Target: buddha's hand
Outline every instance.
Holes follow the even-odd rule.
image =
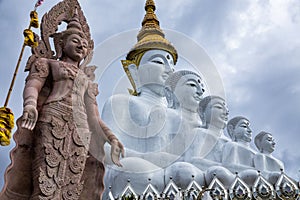
[[[24,108],[23,113],[21,127],[29,130],[33,130],[36,124],[38,116],[38,112],[35,106],[31,105],[26,105]]]
[[[120,162],[120,155],[123,159],[124,157],[124,149],[123,145],[117,140],[115,138],[111,143],[111,156],[112,162],[116,165],[120,167],[122,167],[122,164]]]

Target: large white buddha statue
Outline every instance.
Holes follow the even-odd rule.
[[[248,119],[244,117],[239,116],[233,118],[228,122],[227,127],[227,131],[232,141],[225,144],[223,151],[222,161],[223,165],[230,169],[233,172],[239,172],[246,169],[250,169],[254,167],[253,159],[256,152],[250,148],[250,143],[252,139],[252,131],[250,128],[250,123]]]
[[[165,81],[173,71],[178,57],[176,50],[168,40],[166,40],[163,32],[160,28],[158,20],[154,12],[156,8],[153,0],[147,0],[145,6],[146,13],[142,23],[142,27],[137,36],[137,42],[127,55],[125,60],[122,61],[123,67],[131,83],[133,88],[128,95],[124,94],[116,94],[110,97],[105,104],[102,111],[102,118],[124,145],[126,153],[126,157],[120,161],[123,165],[122,169],[116,168],[112,166],[108,159],[105,160],[107,165],[107,175],[105,179],[106,186],[113,185],[112,190],[113,194],[120,194],[126,183],[121,182],[130,178],[131,183],[138,193],[142,193],[148,178],[152,178],[152,182],[157,188],[162,189],[164,182],[164,170],[161,166],[172,163],[176,158],[160,153],[165,138],[161,131],[165,127],[167,103],[165,98],[164,85]],[[108,194],[106,190],[104,197]]]
[[[254,141],[256,146],[259,151],[254,157],[254,164],[255,168],[261,171],[264,175],[270,179],[277,179],[281,173],[281,170],[284,170],[284,164],[279,160],[272,156],[272,153],[275,149],[275,142],[273,137],[272,134],[262,131],[257,135],[256,136]]]
[[[174,65],[176,63],[178,55],[175,49],[169,41],[165,39],[163,31],[160,29],[159,22],[155,14],[155,5],[153,1],[148,0],[145,6],[146,14],[142,24],[142,28],[137,37],[138,42],[130,51],[127,55],[126,60],[122,62],[125,71],[133,87],[131,95],[117,94],[112,96],[105,104],[102,113],[102,118],[113,131],[120,139],[127,150],[127,155],[131,154],[128,149],[141,153],[145,153],[160,150],[164,142],[161,132],[165,125],[166,109],[167,107],[165,98],[164,85],[165,81],[173,71]]]

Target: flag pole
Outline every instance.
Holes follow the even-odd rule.
[[[18,60],[13,76],[13,78],[11,82],[7,96],[5,102],[4,107],[7,107],[9,99],[10,99],[10,97],[15,81],[18,71],[22,58],[25,47],[25,43],[23,41],[23,43],[20,54]]]
[[[12,80],[10,84],[10,85],[6,98],[4,105],[4,107],[7,107],[9,101],[14,85],[18,71],[23,55],[26,44],[24,40],[23,43],[19,57],[16,65]],[[37,8],[40,4],[41,6],[42,1],[40,0],[38,0],[36,4],[35,5],[33,13],[34,11],[35,13]],[[30,21],[30,23],[28,29],[29,30],[30,30],[32,25]]]
[[[23,31],[24,37],[23,44],[21,50],[15,69],[10,85],[4,105],[4,107],[0,107],[0,145],[2,146],[6,146],[10,144],[11,134],[12,130],[14,126],[14,116],[12,111],[8,108],[7,107],[13,88],[19,68],[23,55],[25,47],[26,46],[34,47],[39,45],[38,44],[36,40],[35,42],[35,34],[31,31],[31,27],[37,28],[39,27],[38,18],[36,10],[38,6],[42,4],[44,0],[38,0],[35,5],[34,9],[30,14],[30,20],[29,27]]]

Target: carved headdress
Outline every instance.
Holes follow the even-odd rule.
[[[83,64],[86,65],[90,60],[92,55],[92,51],[94,47],[94,43],[91,37],[90,30],[85,17],[81,8],[77,0],[69,0],[67,1],[61,1],[56,5],[47,13],[43,16],[41,24],[41,38],[37,47],[32,47],[32,56],[28,59],[25,71],[30,70],[31,64],[38,58],[42,57],[52,59],[59,59],[61,55],[60,46],[59,47],[60,38],[65,32],[70,31],[75,31],[80,32],[85,39],[87,39],[88,43],[87,53],[88,55]],[[67,30],[57,34],[58,26],[63,22],[68,23]],[[54,52],[51,48],[50,41],[51,36],[54,38],[54,43],[56,54]]]
[[[141,58],[145,51],[153,49],[165,50],[171,54],[174,60],[174,65],[177,61],[177,57],[178,58],[177,52],[174,46],[166,39],[164,34],[159,25],[159,22],[154,11],[155,11],[156,7],[155,6],[154,0],[147,0],[145,6],[146,13],[144,18],[142,22],[142,27],[140,31],[137,36],[137,40],[138,40],[137,44],[133,47],[127,55],[126,59],[130,61],[132,61],[138,66]]]

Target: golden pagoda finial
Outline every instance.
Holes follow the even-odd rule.
[[[145,4],[145,9],[146,13],[142,22],[142,27],[137,36],[137,43],[130,51],[127,55],[126,59],[132,61],[138,66],[141,58],[145,51],[153,49],[165,50],[171,54],[174,60],[174,65],[177,61],[177,57],[178,58],[177,52],[174,46],[166,39],[164,34],[160,27],[159,22],[155,13],[156,7],[154,1],[155,0],[147,0]]]

